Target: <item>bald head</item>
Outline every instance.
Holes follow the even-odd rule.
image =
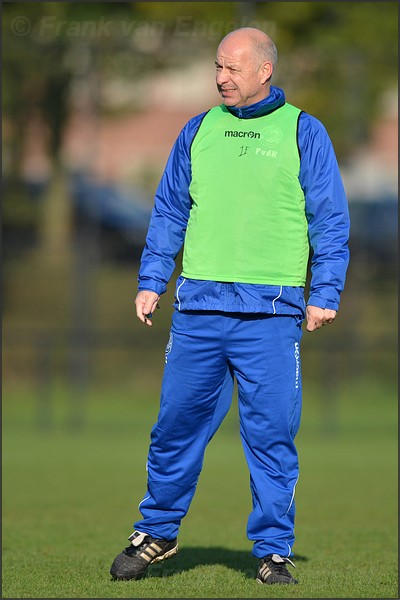
[[[256,28],[244,27],[235,30],[227,34],[220,43],[217,50],[216,65],[217,70],[216,77],[217,88],[227,106],[234,106],[239,107],[248,105],[259,101],[268,95],[270,91],[270,82],[277,59],[277,51],[274,43],[268,35]]]
[[[258,29],[250,27],[244,27],[235,30],[227,34],[221,41],[219,45],[218,50],[223,46],[228,47],[234,50],[236,48],[246,48],[253,54],[255,59],[258,59],[260,62],[269,61],[272,65],[273,70],[277,62],[277,49],[272,39],[264,32]]]

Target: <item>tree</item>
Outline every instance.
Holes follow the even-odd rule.
[[[3,57],[4,173],[7,182],[19,180],[21,157],[27,126],[33,115],[39,115],[49,133],[49,152],[52,162],[57,165],[65,125],[69,116],[71,83],[85,60],[85,50],[92,54],[100,81],[117,76],[122,80],[137,81],[147,73],[168,67],[189,64],[194,56],[203,55],[212,62],[216,48],[222,36],[238,26],[257,26],[271,35],[278,45],[279,59],[274,83],[283,87],[289,100],[322,120],[333,140],[339,160],[346,161],[356,146],[368,138],[371,125],[378,115],[380,95],[389,87],[397,85],[397,65],[398,4],[394,2],[114,2],[95,3],[58,2],[4,2],[3,7]],[[19,189],[19,203],[7,195],[4,205],[4,223],[28,214],[35,220],[32,209],[20,210],[22,196]],[[104,108],[99,94],[98,109]]]

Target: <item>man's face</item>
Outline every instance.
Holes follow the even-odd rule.
[[[230,40],[226,40],[221,43],[217,51],[216,66],[216,82],[218,91],[221,95],[225,106],[231,106],[240,107],[255,103],[264,98],[269,92],[269,86],[263,85],[268,77],[266,74],[266,69],[270,68],[272,73],[272,66],[267,63],[260,66],[260,59],[257,60],[254,53],[248,45],[239,45]]]

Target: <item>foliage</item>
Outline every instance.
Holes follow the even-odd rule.
[[[213,54],[220,38],[233,27],[251,25],[263,27],[276,40],[280,57],[277,78],[301,106],[325,120],[336,141],[339,155],[345,155],[368,134],[370,123],[378,113],[380,95],[389,86],[394,86],[397,80],[397,2],[252,2],[248,3],[220,2],[57,3],[6,3],[3,10],[4,58],[4,115],[21,124],[35,105],[40,107],[53,132],[52,149],[57,152],[68,111],[68,90],[73,73],[84,61],[83,51],[86,44],[98,53],[105,78],[118,71],[122,77],[128,58],[130,63],[129,76],[139,77],[151,70],[192,60],[195,52]]]
[[[244,26],[261,27],[275,39],[279,53],[278,67],[273,83],[284,88],[289,101],[321,119],[332,139],[340,162],[348,159],[356,147],[365,142],[375,119],[380,115],[382,94],[397,85],[398,67],[397,62],[398,4],[393,2],[121,2],[4,2],[3,7],[3,154],[5,243],[15,239],[36,240],[41,214],[19,182],[27,126],[32,118],[39,115],[49,136],[48,148],[53,166],[59,168],[61,144],[73,101],[85,103],[88,113],[111,110],[102,87],[111,80],[132,88],[138,87],[142,79],[159,70],[190,64],[194,58],[203,57],[211,63],[220,38],[233,28]],[[133,99],[125,109],[134,112],[138,107]]]
[[[302,108],[321,119],[332,136],[337,154],[342,161],[349,157],[356,146],[367,141],[371,126],[381,110],[382,95],[387,89],[396,87],[397,73],[398,5],[393,2],[298,2],[259,3],[261,8],[276,24],[276,42],[283,58],[283,66],[280,70],[284,87]]]

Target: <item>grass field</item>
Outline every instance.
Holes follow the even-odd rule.
[[[64,388],[53,390],[54,409],[52,426],[45,432],[33,426],[37,409],[35,395],[23,388],[3,389],[3,598],[339,598],[398,598],[397,575],[397,408],[395,387],[373,381],[362,384],[353,382],[341,387],[336,407],[336,431],[330,431],[323,426],[318,390],[305,390],[303,420],[298,439],[301,475],[296,494],[297,510],[295,555],[297,586],[262,586],[254,580],[256,565],[245,531],[250,504],[248,477],[239,438],[235,403],[218,433],[209,446],[195,498],[179,534],[180,550],[177,556],[161,565],[151,567],[147,577],[139,582],[112,582],[109,573],[109,567],[115,555],[126,545],[133,521],[139,517],[137,505],[145,491],[145,465],[150,429],[156,418],[158,399],[153,391],[158,384],[121,387],[117,390],[90,390],[86,400],[84,429],[71,433],[66,426],[69,396]]]

